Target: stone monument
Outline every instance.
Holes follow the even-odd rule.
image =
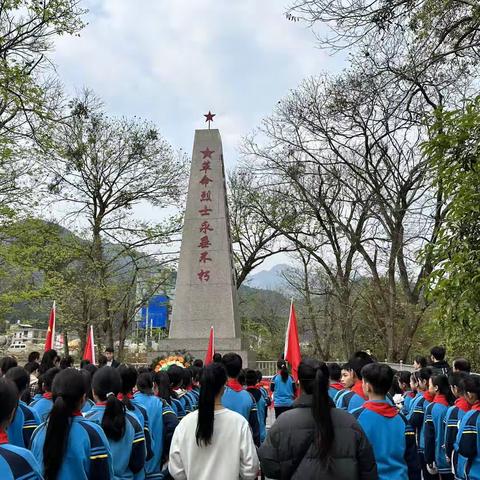
[[[223,354],[232,351],[239,353],[244,360],[245,367],[248,363],[248,354],[242,346],[240,327],[237,312],[237,293],[229,221],[222,144],[219,130],[210,128],[210,123],[215,115],[210,113],[206,115],[209,129],[196,130],[195,134],[187,200],[172,316],[169,331],[169,338],[160,342],[159,349],[165,352],[185,350],[202,359],[207,349],[211,325],[215,329],[215,351]]]

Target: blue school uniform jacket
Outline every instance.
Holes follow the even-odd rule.
[[[451,460],[451,464],[454,463],[452,459],[454,451],[454,446],[458,432],[459,426],[461,421],[465,415],[466,411],[459,407],[456,401],[456,404],[448,408],[444,421],[445,427],[445,435],[444,439],[445,449],[446,456]]]
[[[260,446],[260,428],[257,411],[256,402],[250,393],[243,389],[238,391],[226,385],[222,399],[222,403],[225,408],[236,412],[243,416],[249,423],[252,430],[253,439],[256,446]]]
[[[0,480],[43,480],[41,469],[31,452],[27,449],[9,444],[0,444]]]
[[[266,437],[266,417],[265,419],[266,407],[265,400],[262,393],[259,388],[250,387],[246,389],[252,396],[256,403],[257,414],[259,423],[260,437],[260,443],[263,443]]]
[[[19,401],[18,407],[15,414],[14,418],[7,431],[10,444],[20,447],[29,448],[31,437],[34,431],[41,423],[40,419],[35,411],[27,406],[23,401]]]
[[[154,448],[149,426],[148,415],[144,407],[138,404],[134,404],[132,401],[133,410],[129,410],[129,413],[133,414],[136,417],[142,428],[144,433],[146,449],[146,461],[149,461],[154,456],[153,449]]]
[[[424,450],[425,462],[430,465],[435,461],[438,472],[442,474],[447,474],[451,473],[451,467],[449,462],[447,461],[444,441],[445,433],[445,418],[448,407],[440,403],[434,401],[427,406],[425,410],[425,423],[424,427],[425,445]]]
[[[361,396],[350,390],[347,389],[339,391],[335,397],[335,403],[336,407],[344,410],[350,413],[359,408],[362,407],[365,401]]]
[[[81,410],[82,414],[86,414],[87,413],[95,406],[95,402],[89,398],[87,398],[87,399]]]
[[[456,441],[454,446],[455,450],[454,460],[455,478],[462,480],[475,480],[480,478],[480,437],[479,433],[480,417],[480,410],[471,410],[465,414],[460,423]]]
[[[293,378],[289,375],[284,383],[280,374],[273,375],[271,382],[271,390],[274,395],[274,403],[275,407],[291,407],[295,399],[295,391],[294,387],[295,383]]]
[[[50,399],[46,398],[43,396],[39,400],[34,403],[31,407],[36,413],[42,422],[46,421],[50,412],[53,407],[53,401]]]
[[[127,412],[125,416],[125,431],[123,437],[117,441],[107,438],[109,443],[112,456],[114,475],[115,480],[142,480],[146,477],[144,469],[146,458],[146,448],[145,439],[142,426],[135,416]],[[105,405],[95,405],[84,417],[100,426],[101,425],[105,411]]]
[[[357,419],[368,438],[372,446],[377,465],[378,476],[379,480],[421,480],[421,470],[416,446],[414,429],[408,423],[405,417],[398,412],[387,400],[373,400],[366,402],[363,406],[352,413]]]
[[[420,391],[412,401],[409,413],[407,417],[408,422],[415,428],[417,443],[417,447],[419,452],[423,454],[425,445],[424,428],[425,410],[429,403],[424,397]]]
[[[31,400],[29,404],[30,407],[33,407],[34,404],[43,397],[43,395],[39,393],[38,393],[34,395],[34,396]]]
[[[153,457],[146,463],[145,467],[146,479],[161,479],[162,463],[164,444],[163,413],[163,404],[160,398],[157,397],[152,394],[148,394],[137,392],[134,396],[132,402],[143,407],[146,411],[148,416],[149,426],[152,441],[153,451]]]
[[[89,480],[93,479],[100,480],[113,480],[114,478],[111,452],[108,441],[101,427],[92,422],[86,420],[81,416],[74,416],[71,421],[71,426],[63,458],[63,461],[56,480]],[[43,450],[47,427],[47,422],[45,422],[34,431],[31,442],[31,450],[34,456],[42,466],[43,471]]]
[[[345,390],[343,386],[339,383],[331,384],[328,390],[328,393],[332,401],[335,403],[335,399],[337,395]]]

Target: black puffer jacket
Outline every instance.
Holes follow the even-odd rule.
[[[432,375],[439,375],[443,374],[448,376],[451,370],[450,366],[449,365],[446,361],[442,360],[434,363],[431,365]]]
[[[329,461],[323,463],[318,457],[318,451],[314,443],[315,425],[311,412],[312,396],[304,394],[294,403],[294,408],[282,414],[274,423],[264,443],[259,450],[259,454],[262,470],[266,477],[274,479],[311,480],[378,480],[378,475],[373,451],[364,432],[353,416],[342,410],[332,408],[331,412],[335,433],[335,439]]]

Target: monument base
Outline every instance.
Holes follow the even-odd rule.
[[[191,354],[196,358],[204,359],[208,343],[208,339],[202,338],[200,339],[192,338],[186,339],[169,339],[161,340],[158,344],[158,351],[149,354],[147,360],[149,363],[158,356],[178,351],[185,351]],[[242,358],[244,368],[256,368],[256,353],[246,350],[240,338],[215,338],[215,352],[223,355],[230,352],[238,353]]]

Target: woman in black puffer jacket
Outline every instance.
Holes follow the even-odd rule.
[[[335,408],[328,395],[329,378],[328,369],[325,363],[305,358],[297,369],[302,393],[299,399],[295,401],[293,409],[283,414],[276,420],[259,452],[262,470],[267,478],[287,480],[307,480],[311,479],[332,480],[378,480],[378,475],[373,451],[363,431],[353,416],[346,412]]]

